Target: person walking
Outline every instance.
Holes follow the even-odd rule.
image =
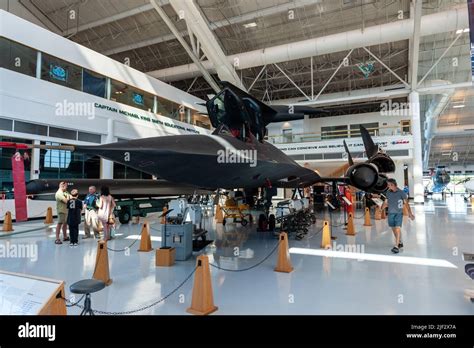
[[[55,244],[62,244],[60,237],[60,231],[62,228],[63,234],[63,241],[69,241],[69,238],[67,234],[67,213],[68,215],[67,203],[70,197],[69,193],[67,191],[67,183],[62,181],[59,185],[59,188],[55,195],[56,205],[57,210],[58,222],[56,228],[56,235]]]
[[[399,253],[401,247],[403,249],[403,243],[401,239],[401,230],[403,219],[403,207],[406,203],[410,219],[414,220],[414,216],[408,203],[408,197],[406,193],[398,187],[395,179],[391,178],[387,180],[388,185],[388,189],[385,194],[386,198],[387,198],[383,204],[382,209],[388,208],[388,224],[392,229],[395,239],[395,246],[390,250],[394,253]]]
[[[95,236],[98,239],[100,236],[98,222],[98,217],[97,213],[98,209],[97,206],[97,202],[99,198],[96,192],[96,186],[89,186],[88,193],[84,200],[84,205],[83,203],[85,213],[84,222],[84,229],[85,235],[81,238],[86,239],[92,237],[91,232],[91,228]]]
[[[100,198],[97,204],[98,210],[98,218],[102,224],[103,228],[104,236],[103,240],[107,241],[110,240],[110,226],[109,222],[111,222],[114,208],[115,208],[115,203],[114,199],[110,193],[110,189],[106,186],[102,186],[101,189]]]
[[[77,199],[78,197],[78,189],[72,189],[70,198],[67,203],[68,212],[67,219],[67,225],[69,226],[70,236],[70,246],[74,247],[78,245],[79,226],[81,222],[81,215],[83,208],[83,202]]]

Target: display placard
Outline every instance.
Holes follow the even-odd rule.
[[[373,198],[371,199],[377,206],[381,207],[383,205],[384,201],[382,199],[378,198]]]
[[[23,274],[0,271],[0,315],[66,315],[67,313],[64,299],[64,282],[60,281]]]

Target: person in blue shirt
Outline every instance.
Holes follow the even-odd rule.
[[[394,253],[398,253],[400,248],[403,248],[403,244],[401,238],[401,228],[403,220],[403,207],[405,203],[409,213],[410,220],[414,220],[414,216],[408,204],[408,196],[405,192],[398,188],[396,180],[392,178],[387,180],[388,185],[388,189],[385,194],[386,199],[381,209],[388,207],[388,214],[387,216],[389,225],[392,229],[395,239],[395,246],[390,250]]]
[[[83,237],[83,239],[91,238],[91,229],[92,229],[96,238],[99,239],[100,237],[98,223],[98,217],[97,213],[98,209],[97,206],[98,196],[96,192],[96,186],[90,186],[87,195],[84,200],[84,208],[85,212],[84,223],[84,230],[85,234]]]

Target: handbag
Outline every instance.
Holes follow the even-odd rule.
[[[110,225],[114,225],[115,223],[115,217],[113,213],[111,213],[108,219],[108,222],[106,222]]]

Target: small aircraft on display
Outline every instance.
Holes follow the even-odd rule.
[[[474,178],[470,177],[471,178],[467,178],[459,182],[458,184],[463,184],[465,188],[466,192],[466,195],[464,195],[464,198],[466,201],[474,195]]]
[[[451,181],[450,175],[448,173],[445,168],[440,166],[441,167],[436,168],[436,170],[433,168],[430,169],[431,183],[427,189],[429,194],[437,193],[441,193],[447,190],[447,186]]]
[[[464,181],[463,180],[463,184],[467,192],[470,196],[474,194],[474,178],[469,178]]]
[[[29,148],[61,149],[99,156],[160,178],[173,185],[182,185],[207,190],[230,189],[249,189],[263,187],[304,188],[319,182],[338,182],[351,185],[361,190],[380,192],[385,190],[387,185],[385,173],[393,172],[395,168],[394,161],[377,145],[373,141],[369,133],[364,127],[360,127],[362,138],[368,159],[364,162],[354,163],[349,153],[348,159],[350,165],[343,177],[321,177],[318,172],[302,166],[273,145],[264,140],[268,123],[300,119],[306,114],[318,112],[314,109],[303,107],[269,106],[231,84],[226,82],[221,82],[223,89],[205,104],[212,124],[215,129],[212,134],[172,135],[130,140],[94,146],[75,145],[71,146],[61,146],[17,144]]]

